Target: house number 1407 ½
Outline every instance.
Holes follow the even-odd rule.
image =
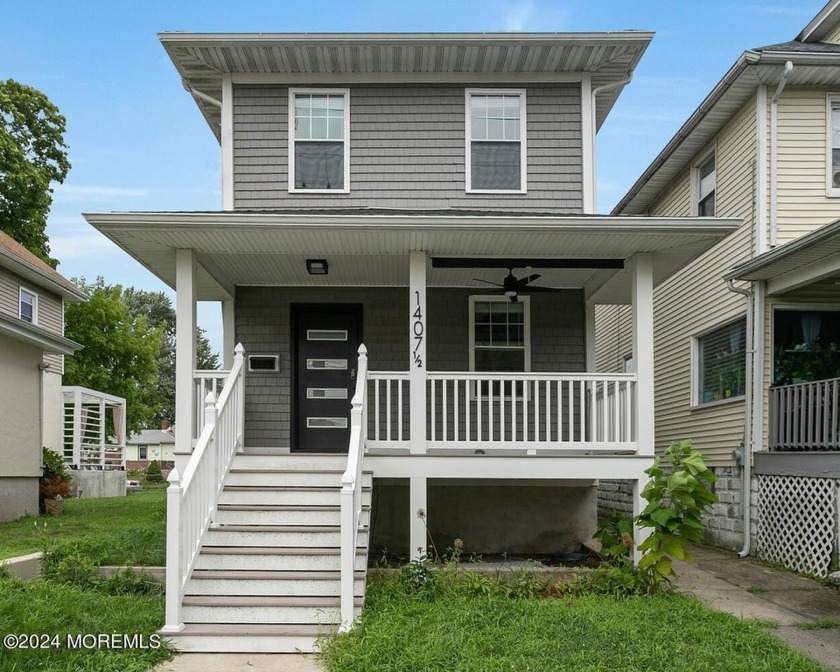
[[[423,368],[423,359],[418,352],[424,339],[424,317],[421,309],[419,291],[415,291],[416,307],[412,314],[412,327],[413,337],[415,341],[415,346],[412,354],[415,366],[421,369]]]

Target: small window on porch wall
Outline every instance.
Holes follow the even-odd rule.
[[[715,329],[696,339],[698,374],[698,392],[696,403],[703,404],[743,396],[745,392],[746,354],[746,317]]]
[[[711,217],[715,216],[716,167],[716,157],[714,152],[708,155],[695,167],[696,175],[696,182],[697,198],[696,202],[697,216],[704,217]]]
[[[529,297],[520,296],[516,302],[511,302],[508,297],[472,296],[470,300],[470,370],[478,372],[524,372],[530,370],[530,304]]]
[[[492,90],[466,90],[466,191],[496,193],[501,192],[526,193],[526,122],[524,90]]]
[[[778,308],[773,311],[773,345],[774,351],[773,372],[773,383],[785,385],[840,377],[840,311],[821,309],[782,309]]]
[[[289,192],[330,193],[349,193],[349,90],[340,89],[313,90],[309,89],[289,89],[289,117],[290,121],[289,140]]]

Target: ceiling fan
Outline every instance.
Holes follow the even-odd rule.
[[[501,288],[505,296],[507,296],[511,302],[517,302],[519,293],[546,292],[556,292],[561,290],[541,286],[531,285],[530,283],[540,278],[541,274],[533,274],[519,278],[513,275],[513,268],[509,268],[509,273],[504,279],[502,284],[480,279],[474,278],[475,281],[495,286]]]

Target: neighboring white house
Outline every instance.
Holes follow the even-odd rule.
[[[0,512],[0,521],[12,520],[27,514],[38,515],[38,482],[41,475],[42,446],[60,453],[62,449],[63,412],[61,382],[64,355],[70,355],[82,346],[64,337],[63,303],[83,301],[87,297],[60,274],[4,233],[0,232]]]
[[[675,440],[691,438],[721,478],[716,486],[720,500],[709,519],[709,539],[725,547],[754,554],[797,570],[824,575],[838,557],[838,485],[840,481],[838,382],[840,375],[840,259],[837,255],[837,221],[840,216],[840,2],[833,0],[792,41],[748,50],[738,59],[616,207],[613,215],[685,216],[710,215],[742,219],[742,227],[655,289],[654,314],[657,450]],[[629,340],[630,317],[622,306],[598,308],[598,365],[601,370],[622,372],[631,353]],[[621,506],[621,486],[604,482],[601,501],[604,510]]]
[[[167,424],[160,429],[145,429],[128,437],[125,451],[126,470],[146,470],[152,460],[157,460],[164,469],[174,467],[175,453],[175,439],[174,432]]]
[[[470,551],[524,553],[575,550],[596,528],[596,479],[627,479],[634,484],[634,509],[653,454],[653,289],[738,227],[734,219],[596,216],[595,137],[652,37],[643,31],[575,34],[161,34],[162,43],[222,148],[222,211],[88,214],[86,220],[177,291],[176,468],[170,476],[166,631],[181,650],[309,651],[327,622],[349,627],[362,602],[369,547],[415,556],[427,547],[427,526],[441,547],[460,536]],[[207,372],[195,372],[195,305],[198,300],[222,302],[227,379],[219,398],[201,392]],[[595,368],[595,305],[626,304],[635,317],[629,336],[637,372],[605,373]]]

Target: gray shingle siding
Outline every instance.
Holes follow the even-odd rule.
[[[291,303],[353,303],[363,305],[363,340],[369,352],[369,369],[376,371],[408,371],[408,292],[406,288],[323,288],[238,287],[236,299],[236,340],[242,342],[248,354],[280,354],[280,371],[276,374],[250,374],[246,377],[245,444],[255,447],[289,446],[291,419]],[[585,370],[584,305],[581,290],[567,290],[552,294],[534,294],[531,299],[531,348],[532,370],[546,372],[581,372]],[[475,290],[429,288],[427,299],[429,345],[427,353],[430,371],[466,371],[469,367],[468,329],[469,325],[469,297]]]
[[[582,213],[580,87],[575,84],[548,84],[527,86],[527,194],[465,194],[465,87],[452,85],[359,85],[350,88],[350,194],[288,194],[288,88],[270,85],[237,85],[234,90],[234,192],[236,209],[261,209],[334,206],[365,207],[518,209],[576,214]]]

